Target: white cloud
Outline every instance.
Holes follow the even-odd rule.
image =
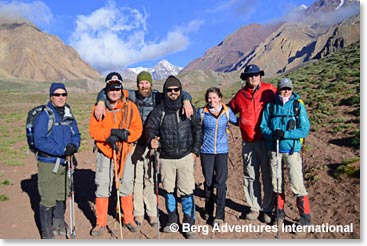
[[[255,11],[255,2],[250,0],[225,0],[227,1],[220,2],[215,6],[213,8],[209,9],[206,10],[207,13],[216,14],[229,14],[238,18],[249,19],[251,16]]]
[[[106,71],[116,70],[118,71],[129,65],[143,61],[154,59],[186,49],[190,43],[188,33],[197,30],[202,23],[198,21],[193,21],[184,26],[179,26],[168,32],[161,40],[147,41],[146,36],[148,31],[146,27],[148,16],[145,12],[141,13],[136,9],[125,7],[117,7],[114,1],[110,1],[107,5],[87,15],[78,16],[76,22],[76,28],[70,39],[70,45],[78,51],[82,58],[102,73]]]
[[[28,3],[21,2],[17,1],[5,2],[7,1],[0,1],[0,17],[2,20],[15,21],[25,21],[29,20],[30,21],[38,26],[47,26],[53,18],[53,14],[47,5],[40,1],[36,1]]]

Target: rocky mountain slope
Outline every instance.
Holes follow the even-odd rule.
[[[253,24],[243,27],[234,33],[227,37],[217,46],[211,48],[201,57],[193,61],[186,66],[182,71],[190,71],[198,69],[205,70],[210,70],[218,72],[228,72],[241,70],[247,65],[251,63],[255,63],[265,70],[266,74],[269,76],[285,72],[293,69],[312,59],[318,59],[360,40],[360,27],[359,0],[353,0],[343,1],[337,0],[322,0],[317,1],[308,8],[297,8],[296,12],[291,13],[275,23],[264,25]]]
[[[280,24],[268,25],[254,24],[242,27],[239,30],[225,38],[221,43],[216,46],[209,49],[205,52],[204,56],[194,60],[187,65],[182,71],[185,72],[196,70],[210,70],[218,72],[222,72],[227,70],[234,64],[232,63],[240,60],[243,55],[248,53],[255,48],[258,44],[263,42],[269,35],[279,28]]]
[[[360,38],[360,15],[348,19],[327,29],[325,33],[320,34],[317,29],[313,28],[308,25],[297,23],[285,23],[276,31],[269,36],[264,42],[244,56],[240,61],[226,71],[243,70],[247,64],[255,63],[265,70],[268,75],[272,75],[288,71],[303,64],[304,63],[313,59],[319,59],[328,55],[359,40]]]
[[[31,79],[40,81],[53,80],[95,79],[101,77],[100,73],[93,68],[81,59],[78,53],[71,47],[66,45],[57,37],[43,32],[33,25],[29,23],[23,22],[16,23],[14,22],[10,23],[2,22],[0,25],[0,74],[2,77]]]

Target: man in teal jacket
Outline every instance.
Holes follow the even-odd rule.
[[[284,208],[285,198],[281,164],[283,159],[289,170],[289,175],[291,190],[297,198],[297,206],[299,210],[300,218],[300,225],[305,226],[311,224],[310,209],[308,195],[305,187],[303,178],[302,161],[300,153],[302,146],[302,139],[308,135],[310,128],[310,124],[305,106],[301,102],[296,104],[298,106],[297,110],[293,101],[300,101],[299,95],[293,92],[293,82],[288,78],[281,78],[278,83],[275,102],[267,104],[263,112],[260,127],[262,135],[267,141],[267,146],[269,150],[269,154],[272,174],[272,183],[274,195],[277,199],[276,204],[276,220],[281,227],[285,217]]]

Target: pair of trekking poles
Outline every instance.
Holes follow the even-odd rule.
[[[158,227],[157,225],[158,231],[158,239],[160,239],[160,231],[159,210],[159,205],[158,207],[159,201],[159,176],[158,178],[159,172],[159,153],[157,149],[152,149],[150,153],[153,158],[154,178],[154,186],[156,198],[157,213]],[[119,219],[118,217],[119,222],[120,234],[120,238],[123,239],[122,228],[121,216],[122,216],[121,210],[119,189],[118,166],[116,149],[113,149],[114,172],[115,176],[115,181],[117,197],[117,207],[118,213]]]

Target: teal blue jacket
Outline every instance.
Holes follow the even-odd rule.
[[[272,103],[268,103],[262,113],[262,117],[260,125],[260,129],[263,136],[265,138],[268,149],[276,152],[276,142],[273,138],[273,134],[277,128],[284,131],[284,138],[280,140],[279,147],[279,153],[285,153],[300,152],[302,145],[301,138],[305,138],[308,134],[310,129],[310,123],[308,118],[306,109],[303,103],[299,103],[300,114],[297,120],[294,111],[293,100],[299,100],[300,96],[296,93],[292,93],[290,100],[283,105],[281,101],[278,93],[277,92],[273,108],[273,113],[270,112]]]

